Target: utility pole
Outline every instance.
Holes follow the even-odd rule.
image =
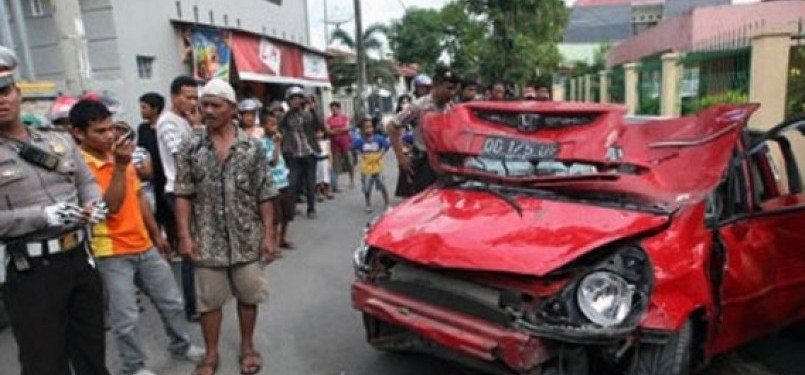
[[[357,98],[357,114],[362,118],[366,114],[364,98],[364,94],[366,82],[365,50],[364,45],[362,23],[362,18],[360,0],[354,0],[355,25],[356,31],[355,30],[356,52],[358,97]]]
[[[0,1],[0,26],[2,34],[2,45],[12,50],[12,52],[15,48],[9,20],[11,19],[9,13],[6,1]]]
[[[84,92],[87,88],[87,82],[90,78],[91,70],[83,21],[78,0],[60,0],[52,3],[54,21],[58,38],[58,44],[62,59],[62,65],[64,69],[65,83],[67,91],[76,94]]]
[[[20,45],[23,59],[25,60],[23,65],[25,70],[25,78],[29,80],[34,80],[36,79],[30,47],[26,22],[22,8],[21,0],[11,0],[10,3],[11,3],[14,14],[15,23],[20,41]]]

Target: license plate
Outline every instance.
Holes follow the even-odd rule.
[[[543,143],[504,137],[490,136],[484,140],[481,155],[486,157],[511,160],[533,160],[554,159],[558,153],[560,146],[556,143]]]

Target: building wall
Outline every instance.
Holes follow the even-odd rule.
[[[805,1],[773,1],[751,4],[729,5],[695,8],[691,12],[666,20],[643,33],[620,43],[607,54],[607,66],[614,66],[636,61],[644,57],[666,52],[684,52],[718,42],[726,44],[730,41],[748,37],[762,26],[781,26],[793,23],[805,14]]]
[[[309,45],[309,38],[306,0],[283,0],[281,6],[267,0],[142,0],[79,0],[86,36],[92,78],[86,82],[86,89],[109,94],[120,101],[124,112],[118,117],[131,123],[140,122],[138,96],[149,91],[159,92],[168,98],[170,81],[177,75],[190,73],[189,65],[182,61],[181,40],[172,21],[195,22],[201,24],[239,29],[283,39],[296,44]],[[58,42],[59,38],[53,18],[52,2],[61,0],[41,0],[45,13],[35,17],[31,14],[30,0],[21,0],[30,48],[37,80],[54,80],[63,91],[64,70]],[[141,78],[138,73],[137,56],[154,57],[152,78]],[[10,0],[0,0],[8,3],[11,16],[11,28],[18,55],[23,60],[20,38],[17,34]]]
[[[198,23],[213,26],[235,28],[276,37],[300,44],[309,45],[307,26],[307,2],[298,0],[284,0],[280,6],[266,0],[228,0],[225,7],[220,0],[177,0],[173,1],[159,0],[111,0],[114,4],[114,18],[118,28],[118,52],[122,73],[118,79],[102,81],[96,84],[113,88],[115,96],[120,100],[125,112],[122,117],[132,123],[139,121],[139,95],[151,91],[157,92],[169,99],[169,85],[173,78],[181,74],[191,74],[190,65],[182,61],[181,36],[171,21],[195,22],[198,13]],[[154,57],[152,77],[146,80],[138,76],[137,55]],[[106,0],[83,0],[88,1],[110,1]],[[212,23],[210,16],[212,10]]]

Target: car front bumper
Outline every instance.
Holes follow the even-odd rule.
[[[466,315],[430,305],[387,291],[366,282],[356,281],[352,286],[352,299],[354,308],[386,322],[402,327],[442,346],[479,359],[491,362],[500,361],[513,370],[520,372],[525,372],[533,369],[551,358],[551,353],[546,343],[537,338],[518,331],[497,325]]]

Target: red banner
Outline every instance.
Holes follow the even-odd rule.
[[[321,64],[325,62],[323,56],[310,52],[303,52],[299,47],[243,33],[233,33],[232,40],[232,50],[235,63],[241,79],[254,81],[284,83],[294,83],[308,85],[329,86],[329,78],[326,74],[322,74]]]

